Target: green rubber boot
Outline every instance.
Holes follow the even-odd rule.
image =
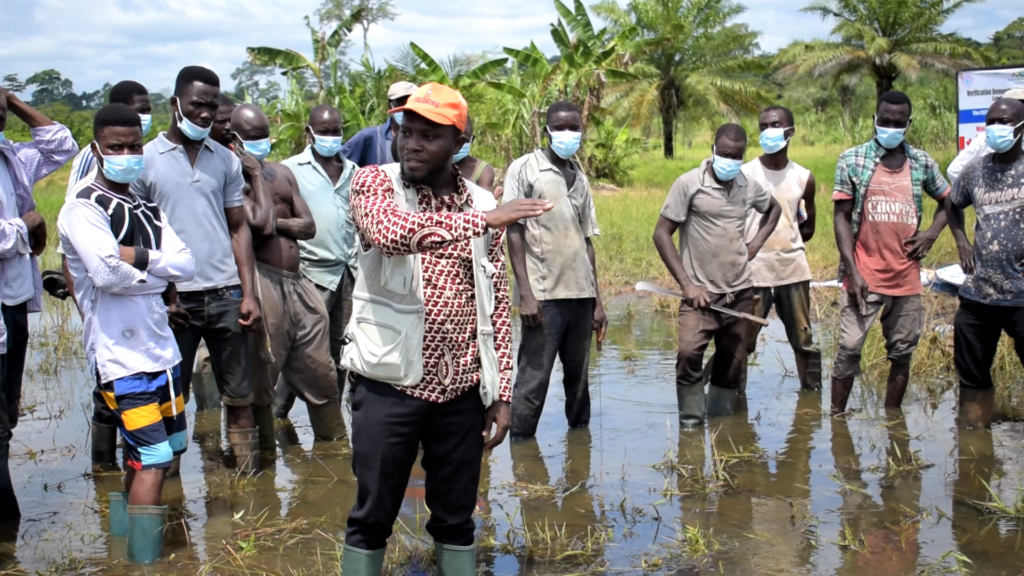
[[[346,544],[343,548],[344,552],[342,557],[341,572],[341,576],[380,576],[384,561],[385,549],[370,551],[363,550],[352,547]]]
[[[168,510],[166,506],[135,506],[129,505],[127,509],[128,521],[128,548],[127,553],[128,559],[134,562],[146,564],[151,563],[159,559],[161,555]]]
[[[435,551],[437,571],[437,576],[475,576],[477,572],[476,555],[476,545],[464,546],[458,546],[435,543]]]
[[[346,431],[339,401],[329,401],[318,406],[307,402],[307,409],[314,436],[317,440],[326,441],[333,441],[345,437]]]
[[[676,386],[678,406],[678,415],[680,426],[684,428],[690,428],[702,425],[705,415],[705,391],[703,385],[697,384],[686,386]]]
[[[734,414],[738,394],[738,390],[722,388],[717,386],[711,385],[708,390],[706,411],[708,416],[722,416]]]
[[[127,509],[128,497],[128,492],[120,491],[122,492],[110,492],[108,496],[109,500],[108,516],[111,536],[120,537],[127,536],[128,532],[128,513]]]
[[[253,406],[254,419],[258,430],[259,442],[259,447],[261,451],[271,451],[276,448],[274,415],[272,406],[259,407]]]

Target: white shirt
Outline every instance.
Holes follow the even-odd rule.
[[[956,157],[950,164],[947,169],[947,173],[950,183],[955,183],[956,179],[967,165],[972,161],[983,156],[994,153],[994,150],[989,147],[984,134],[978,134]]]
[[[144,205],[136,196],[114,193],[93,182],[91,189],[95,194],[107,194],[128,205],[133,212],[147,208],[158,214],[161,231],[160,250],[149,250],[149,261],[146,270],[140,270],[120,259],[118,242],[111,230],[111,219],[105,210],[87,196],[85,189],[61,209],[57,224],[61,243],[64,248],[79,307],[84,317],[83,337],[90,368],[97,370],[102,381],[110,381],[141,372],[160,372],[171,368],[182,360],[167,318],[167,310],[161,295],[169,283],[189,282],[195,274],[195,263],[190,251],[169,226],[165,215],[152,204]]]
[[[33,272],[30,255],[23,253],[10,259],[7,263],[7,270],[3,282],[3,293],[2,304],[10,306],[21,304],[31,299],[34,295]],[[17,215],[17,200],[13,182],[6,159],[0,157],[0,188],[3,194],[3,201],[7,207],[11,207],[6,213]]]

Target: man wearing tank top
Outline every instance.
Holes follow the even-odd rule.
[[[757,182],[770,191],[782,208],[782,214],[775,229],[751,263],[755,296],[754,313],[766,318],[773,306],[783,323],[792,348],[801,388],[805,390],[818,390],[821,386],[821,354],[814,342],[810,318],[810,282],[812,276],[805,252],[805,243],[813,237],[815,230],[815,178],[807,169],[788,158],[788,143],[795,133],[793,112],[783,106],[768,106],[759,118],[760,144],[764,154],[743,166],[742,171],[747,178]],[[756,234],[762,215],[752,210],[747,221],[746,236],[749,244]],[[749,329],[746,345],[748,355],[755,350],[761,325],[747,322]],[[744,365],[740,391],[745,393],[747,373]]]

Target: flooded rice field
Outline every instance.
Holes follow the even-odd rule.
[[[619,303],[605,347],[591,359],[592,427],[566,431],[556,372],[536,440],[502,444],[484,462],[477,517],[481,572],[496,575],[628,574],[897,575],[966,573],[1009,576],[1024,573],[1024,423],[1004,421],[989,431],[956,432],[953,382],[912,383],[903,411],[886,413],[874,388],[858,385],[850,402],[856,411],[844,420],[827,417],[827,395],[799,392],[791,354],[780,323],[773,318],[751,363],[746,410],[693,431],[678,430],[673,382],[675,355],[672,318]],[[168,480],[163,497],[172,510],[162,562],[145,568],[122,561],[125,542],[107,534],[107,494],[122,486],[119,473],[92,474],[89,459],[90,379],[84,372],[76,333],[68,333],[67,313],[33,321],[33,349],[25,384],[24,413],[12,445],[11,467],[24,515],[19,527],[0,537],[0,574],[337,574],[345,519],[356,495],[347,442],[314,443],[303,408],[296,407],[292,424],[279,425],[277,457],[264,454],[261,475],[251,478],[236,477],[218,410],[189,415],[191,441],[179,478]],[[386,561],[391,574],[427,574],[431,571],[421,468],[416,468]]]

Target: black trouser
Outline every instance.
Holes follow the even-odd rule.
[[[425,473],[425,503],[431,514],[425,528],[437,543],[468,547],[474,542],[475,525],[472,516],[476,505],[483,449],[484,407],[476,387],[447,402],[436,403],[418,399],[387,384],[357,376],[352,398],[352,463],[358,486],[356,502],[348,518],[345,543],[360,550],[378,550],[384,548],[400,511],[409,478],[421,443],[424,453],[421,463]]]
[[[0,357],[0,523],[7,523],[15,521],[20,517],[20,511],[8,467],[10,443],[18,420],[22,387],[22,379],[28,343],[28,321],[27,302],[12,306],[1,305],[2,315],[7,331],[7,353]]]
[[[249,334],[242,329],[239,323],[242,294],[241,287],[237,286],[202,291],[178,292],[179,306],[191,315],[186,328],[173,331],[182,357],[180,368],[184,399],[187,403],[190,396],[192,374],[200,340],[206,341],[214,374],[223,404],[236,407],[250,406],[253,398],[250,378],[251,366]]]
[[[991,370],[1001,334],[1004,330],[1014,341],[1014,348],[1019,359],[1024,363],[1024,307],[1000,306],[986,304],[962,298],[954,321],[954,364],[961,387],[980,389],[987,389],[993,386]]]
[[[565,414],[570,428],[588,426],[590,419],[590,397],[588,383],[588,366],[593,324],[594,298],[578,299],[550,300],[542,302],[543,325],[533,327],[523,326],[521,343],[518,353],[518,373],[513,391],[511,434],[515,439],[535,436],[547,395],[551,374],[556,357],[562,362],[565,399]]]

